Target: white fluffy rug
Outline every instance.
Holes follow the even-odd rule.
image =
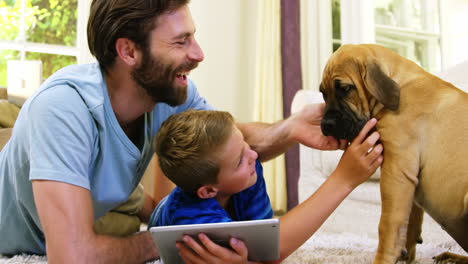
[[[380,206],[377,182],[367,182],[356,189],[340,206],[324,224],[316,234],[282,263],[289,264],[303,263],[308,264],[371,264],[378,244],[377,230],[380,214]],[[423,244],[417,246],[416,264],[429,264],[433,263],[432,257],[446,251],[467,255],[427,214],[423,226]],[[304,177],[301,181],[300,200],[304,200],[324,180],[319,180],[315,177]],[[46,257],[22,255],[9,258],[0,258],[0,263],[47,263]],[[158,260],[152,264],[159,264]]]
[[[320,264],[324,263],[333,264],[355,264],[362,263],[368,264],[372,263],[378,241],[367,237],[358,236],[350,233],[335,234],[323,232],[318,232],[299,249],[285,261],[283,263],[291,264],[295,263],[314,264]],[[439,244],[426,244],[418,245],[416,263],[419,264],[425,264],[434,263],[432,257],[446,251],[450,251],[456,253],[465,254],[463,250],[454,242],[443,242]]]
[[[347,199],[335,212],[314,236],[282,263],[289,264],[294,264],[298,263],[309,264],[371,264],[378,243],[377,234],[377,229],[379,210],[379,204],[371,203],[363,204],[363,202],[352,199]],[[417,246],[417,253],[416,264],[428,264],[433,263],[432,257],[446,251],[449,251],[460,254],[466,254],[446,233],[437,226],[431,218],[426,216],[423,228],[423,237],[424,243]],[[0,258],[0,263],[48,263],[45,257],[25,255],[21,255],[10,258]],[[152,264],[159,264],[158,260]]]
[[[377,244],[377,240],[348,233],[336,234],[318,231],[315,236],[308,240],[305,244],[286,260],[282,263],[289,264],[299,263],[308,264],[347,264],[372,263],[372,261]],[[438,244],[426,244],[418,245],[418,254],[416,263],[419,264],[433,263],[432,257],[446,250],[457,253],[464,254],[464,252],[455,242],[442,242]],[[46,258],[42,257],[26,255],[21,255],[8,259],[4,258],[0,259],[0,263],[47,263]],[[160,262],[153,262],[155,264]]]
[[[380,212],[380,206],[378,203],[366,202],[349,197],[333,214],[314,236],[310,238],[307,242],[282,263],[289,264],[299,263],[310,264],[371,264],[378,244],[378,224]],[[423,244],[417,245],[417,254],[415,264],[430,264],[434,263],[432,258],[437,255],[446,251],[466,255],[463,249],[436,224],[429,216],[425,215],[422,237],[424,241]]]

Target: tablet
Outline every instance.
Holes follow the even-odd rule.
[[[192,236],[195,240],[199,241],[197,237],[198,233],[204,233],[214,242],[225,247],[229,247],[229,240],[231,236],[244,241],[248,249],[249,260],[256,261],[263,261],[276,260],[280,258],[279,247],[279,219],[266,219],[264,220],[258,220],[203,224],[183,225],[152,227],[149,230],[155,243],[158,248],[162,262],[166,264],[173,264],[184,263],[179,256],[175,241],[182,241],[182,236],[186,234]]]

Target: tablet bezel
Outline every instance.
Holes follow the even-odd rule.
[[[239,221],[231,222],[183,225],[179,225],[156,227],[151,227],[149,230],[155,243],[158,248],[163,263],[183,263],[178,254],[178,250],[175,245],[177,241],[181,241],[183,234],[190,235],[198,241],[197,234],[204,233],[215,242],[224,246],[230,245],[228,241],[230,237],[234,237],[245,242],[249,252],[249,260],[254,261],[265,261],[276,260],[280,258],[279,245],[279,219],[265,219],[263,220]]]

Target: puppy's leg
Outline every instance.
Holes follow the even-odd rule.
[[[415,204],[413,203],[409,220],[408,227],[406,245],[407,253],[406,258],[401,260],[406,260],[407,263],[411,263],[414,261],[416,254],[416,243],[422,243],[422,238],[421,238],[423,218],[424,214],[424,210]]]
[[[468,253],[468,215],[457,221],[451,223],[445,226],[444,228],[459,245]],[[460,255],[453,253],[449,252],[445,252],[435,257],[434,256],[435,263],[443,263],[468,264],[468,256]]]
[[[468,264],[468,257],[448,252],[445,252],[435,257],[434,258],[435,263],[447,263],[464,264]]]
[[[382,211],[379,226],[379,243],[377,253],[373,264],[394,264],[397,260],[399,256],[407,254],[405,245],[409,218],[413,202],[416,183],[417,168],[412,170],[412,163],[400,162],[397,160],[392,160],[392,155],[387,155],[386,160],[383,164],[380,182],[382,205]]]

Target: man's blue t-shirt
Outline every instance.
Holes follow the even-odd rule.
[[[94,215],[96,219],[126,201],[139,182],[154,152],[154,136],[165,119],[171,115],[191,108],[198,109],[213,109],[198,93],[194,84],[189,82],[186,102],[178,107],[172,107],[163,103],[157,104],[153,111],[144,115],[144,129],[140,131],[141,144],[136,145],[128,138],[118,123],[110,102],[104,75],[97,63],[84,65],[73,65],[60,70],[49,78],[34,95],[29,98],[23,106],[13,129],[13,134],[10,140],[0,153],[0,254],[12,254],[23,253],[45,254],[45,241],[34,201],[31,180],[48,180],[62,182],[85,188],[91,192]]]
[[[149,227],[156,226],[209,223],[268,219],[272,218],[273,213],[270,201],[267,193],[263,175],[263,168],[258,160],[256,166],[257,180],[254,185],[236,194],[231,197],[234,210],[234,218],[232,218],[226,210],[219,204],[215,198],[202,199],[195,195],[188,194],[177,186],[155,209],[148,224]]]

